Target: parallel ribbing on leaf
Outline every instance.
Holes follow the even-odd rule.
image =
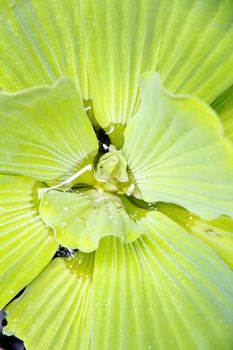
[[[140,82],[142,103],[138,112],[131,120],[125,130],[123,152],[143,200],[150,202],[156,202],[160,201],[174,203],[184,207],[205,219],[212,219],[223,214],[233,216],[233,189],[232,185],[233,177],[233,148],[230,142],[224,137],[222,127],[215,112],[199,99],[190,96],[169,94],[160,83],[159,76],[152,72],[144,75]]]
[[[5,91],[15,91],[20,89],[37,85],[53,83],[58,78],[64,76],[75,79],[84,98],[88,99],[88,82],[86,68],[85,48],[83,42],[83,35],[80,24],[79,1],[73,0],[69,2],[69,7],[61,0],[48,0],[45,5],[35,0],[30,1],[26,0],[18,1],[12,4],[8,1],[2,0],[0,3],[0,34],[1,38],[0,49],[4,54],[0,56],[0,84]]]
[[[65,262],[60,258],[53,260],[47,268],[43,272],[27,289],[23,296],[23,302],[16,300],[11,306],[12,312],[18,315],[12,319],[8,319],[12,328],[16,331],[16,335],[20,338],[24,339],[26,348],[38,350],[63,349],[78,349],[82,350],[89,349],[90,333],[90,298],[92,274],[92,261],[93,257],[90,255],[85,256],[79,253],[77,258],[68,260]],[[79,268],[78,275],[72,270],[72,264],[77,264]],[[25,310],[29,315],[25,321],[24,315]],[[88,258],[88,265],[85,263]]]
[[[82,167],[84,163],[92,162],[93,158],[98,150],[98,143],[90,122],[84,110],[81,98],[74,83],[70,80],[66,79],[62,79],[54,85],[50,87],[39,87],[27,90],[23,92],[12,94],[0,94],[0,101],[1,106],[0,115],[1,122],[0,127],[0,172],[30,176],[40,181],[45,181],[52,180],[63,177],[67,178],[73,175]]]
[[[49,233],[44,224],[41,220],[38,214],[38,210],[33,203],[34,199],[33,188],[35,181],[29,178],[1,175],[0,178],[0,267],[0,287],[1,293],[0,304],[0,308],[4,307],[16,294],[30,282],[48,264],[55,252],[58,245],[54,239]]]
[[[208,221],[201,220],[200,218],[181,207],[172,204],[162,203],[157,203],[157,209],[177,222],[185,228],[190,234],[203,241],[208,245],[233,269],[233,219],[226,216],[222,216],[214,220]]]
[[[182,0],[170,2],[158,0],[134,1],[102,0],[98,1],[86,0],[81,3],[81,11],[86,40],[91,91],[97,120],[101,126],[107,129],[112,124],[116,126],[119,123],[125,124],[138,108],[139,104],[138,87],[137,83],[142,73],[149,70],[155,70],[159,72],[166,87],[172,92],[195,94],[210,103],[227,88],[232,84],[233,76],[231,68],[233,63],[233,6],[231,0],[202,2],[198,1]]]
[[[108,238],[101,243],[99,249],[96,253],[93,284],[94,302],[94,340],[95,349],[128,349],[132,348],[145,349],[199,349],[231,349],[232,337],[229,332],[233,321],[231,312],[233,297],[230,285],[233,281],[231,272],[216,256],[208,247],[194,239],[187,236],[185,231],[160,213],[150,213],[142,222],[143,229],[148,233],[131,244],[123,245],[115,239]],[[216,319],[220,320],[217,324]],[[103,338],[102,334],[106,334]]]
[[[72,0],[67,7],[62,0],[48,0],[45,7],[35,0],[24,0],[10,4],[6,1],[2,0],[0,4],[1,13],[0,30],[1,41],[0,50],[5,53],[0,58],[0,85],[5,90],[14,91],[27,87],[54,82],[58,77],[67,76],[73,78],[77,83],[84,99],[93,98],[96,117],[101,126],[107,128],[111,125],[124,124],[135,113],[139,105],[138,87],[137,83],[141,73],[150,70],[156,70],[160,72],[165,85],[170,91],[195,94],[210,103],[231,85],[233,81],[232,65],[233,61],[233,9],[231,0],[202,2],[195,0],[181,0],[170,3],[163,0],[138,0],[133,2],[122,0],[101,0],[97,2],[92,0]]]
[[[232,340],[231,328],[233,323],[232,314],[233,297],[231,285],[233,282],[231,270],[206,245],[192,237],[180,226],[159,212],[152,212],[141,220],[142,229],[147,233],[132,243],[124,244],[115,237],[104,237],[95,255],[78,253],[74,259],[55,259],[35,280],[21,297],[7,307],[8,325],[5,332],[14,332],[19,337],[24,339],[28,350],[59,350],[63,348],[84,350],[90,347],[95,350],[155,349],[192,350],[231,350]],[[25,320],[25,310],[29,310]]]

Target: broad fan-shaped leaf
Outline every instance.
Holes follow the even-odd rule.
[[[123,203],[117,196],[106,193],[101,193],[95,190],[88,190],[88,191],[77,193],[71,193],[55,191],[51,191],[43,193],[43,198],[40,205],[40,215],[47,226],[53,228],[56,238],[61,245],[75,249],[78,249],[84,252],[89,252],[97,249],[100,239],[108,235],[112,235],[118,237],[127,242],[137,239],[143,232],[134,220],[132,212],[129,217],[126,211]]]
[[[94,156],[98,150],[98,143],[90,122],[84,111],[81,98],[74,83],[70,80],[66,79],[62,79],[52,87],[39,87],[27,90],[19,93],[9,94],[4,93],[0,94],[0,171],[6,173],[26,175],[41,181],[51,180],[62,177],[66,178],[75,174],[84,163],[87,164],[92,161]]]
[[[216,0],[199,1],[182,0],[172,3],[165,0],[138,0],[134,1],[116,0],[69,0],[69,7],[64,0],[47,0],[45,5],[42,1],[32,0],[9,1],[0,0],[0,52],[0,85],[4,90],[13,91],[32,86],[51,83],[59,77],[67,76],[76,80],[85,99],[92,97],[97,118],[102,127],[107,127],[111,124],[125,123],[138,107],[138,80],[142,72],[149,70],[159,71],[166,86],[172,91],[196,94],[207,102],[211,102],[232,84],[233,80],[233,30],[233,5],[231,0],[215,1]]]
[[[176,203],[206,219],[211,219],[222,214],[233,216],[233,147],[229,140],[224,138],[221,125],[215,112],[209,107],[195,97],[174,95],[169,94],[160,83],[159,76],[154,73],[146,73],[141,81],[141,90],[142,104],[138,112],[128,125],[124,134],[125,141],[123,151],[136,183],[143,199],[148,202],[156,202],[160,201]]]
[[[38,206],[36,202],[34,190],[37,185],[33,179],[19,176],[10,176],[0,175],[0,292],[0,310],[3,307],[42,270],[49,262],[57,249],[58,244],[40,219],[38,211]]]
[[[77,258],[69,260],[65,260],[58,258],[52,261],[48,266],[27,288],[22,297],[14,301],[7,309],[9,326],[5,332],[9,335],[14,332],[18,338],[23,339],[27,350],[46,350],[79,349],[85,350],[89,349],[90,337],[90,296],[92,284],[93,254],[84,255],[78,252]]]
[[[6,331],[9,334],[15,333],[18,337],[24,339],[27,350],[44,350],[79,349],[108,350],[140,349],[181,350],[231,350],[233,339],[231,330],[233,321],[232,312],[233,298],[232,287],[233,279],[231,270],[203,243],[188,235],[183,228],[162,214],[153,212],[140,222],[147,233],[134,242],[125,244],[115,237],[104,238],[95,254],[79,254],[73,259],[67,260],[57,259],[43,272],[33,282],[21,297],[7,307],[8,325]]]
[[[225,129],[226,136],[233,142],[233,85],[213,103],[213,108],[215,108],[220,117]]]
[[[86,63],[86,57],[80,18],[79,7],[79,0],[69,0],[69,5],[63,0],[46,0],[46,2],[35,0],[25,0],[15,1],[1,0],[0,3],[0,72],[0,86],[6,91],[16,91],[33,86],[53,83],[57,78],[65,76],[75,79],[83,97],[88,99],[88,83]]]
[[[141,237],[133,244],[122,245],[119,241],[107,239],[101,242],[96,254],[93,284],[93,304],[94,309],[93,336],[95,349],[123,349],[198,350],[207,350],[231,349],[233,338],[231,331],[233,319],[232,314],[233,297],[232,288],[233,277],[229,268],[207,247],[191,237],[178,225],[160,213],[152,213],[142,220],[142,225],[147,234]]]
[[[158,210],[164,213],[184,227],[191,234],[195,236],[206,243],[215,250],[215,251],[233,270],[233,221],[230,217],[223,216],[214,220],[208,221],[202,220],[193,214],[189,212],[183,208],[178,206],[165,203],[160,203],[156,205]]]
[[[231,0],[216,1],[212,0],[199,1],[181,0],[177,1],[157,0],[137,0],[133,1],[119,0],[86,0],[81,2],[81,11],[86,41],[88,60],[88,71],[90,79],[90,88],[97,120],[103,128],[107,128],[112,124],[125,123],[134,113],[138,106],[138,81],[141,73],[152,69],[160,72],[162,80],[169,91],[180,93],[188,93],[197,95],[209,103],[233,83],[233,4]],[[120,131],[116,127],[116,133]]]

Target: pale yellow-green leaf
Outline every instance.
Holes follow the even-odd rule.
[[[139,107],[138,82],[141,74],[148,70],[157,70],[161,75],[161,79],[170,92],[194,94],[210,103],[227,88],[233,83],[233,15],[233,4],[231,0],[207,0],[203,1],[191,0],[170,1],[166,0],[136,0],[132,1],[122,0],[86,0],[81,2],[81,12],[86,41],[91,95],[97,120],[108,131],[112,130],[111,125],[115,125],[115,132],[109,135],[115,140],[115,133],[120,133],[116,125],[120,123],[125,124]]]
[[[69,77],[75,80],[83,98],[88,99],[89,94],[86,53],[81,25],[79,5],[79,0],[69,0],[68,4],[63,0],[48,0],[44,1],[32,0],[29,1],[25,0],[16,1],[0,0],[0,80],[0,85],[4,91],[16,91],[33,86],[52,83],[57,79],[61,77]]]
[[[54,85],[50,87],[38,87],[26,90],[22,92],[9,94],[5,93],[0,93],[0,171],[6,173],[25,175],[30,176],[38,180],[43,181],[53,180],[59,178],[65,179],[72,176],[81,169],[84,164],[91,163],[98,150],[98,143],[93,129],[83,107],[81,98],[74,83],[68,79],[62,79]]]
[[[84,99],[93,99],[96,116],[101,126],[108,128],[112,124],[125,123],[137,109],[139,101],[137,84],[141,73],[147,70],[156,70],[160,72],[166,87],[173,92],[190,93],[197,95],[210,103],[232,84],[233,43],[232,18],[233,5],[231,0],[215,1],[182,0],[171,2],[164,0],[137,0],[133,1],[117,0],[69,0],[69,7],[64,0],[47,0],[45,5],[43,1],[33,0],[8,1],[0,0],[0,52],[0,85],[6,91],[14,91],[40,84],[48,84],[63,76],[68,76],[76,81]],[[122,136],[122,130],[116,129],[116,133]]]
[[[216,110],[220,117],[224,127],[226,135],[233,143],[233,85],[224,93],[215,101],[214,100],[213,106]]]
[[[15,333],[17,337],[24,339],[27,350],[56,350],[69,349],[118,350],[143,349],[178,350],[231,350],[233,339],[232,330],[233,314],[233,273],[210,248],[200,241],[190,235],[180,226],[160,212],[151,212],[140,222],[146,233],[134,242],[125,244],[115,237],[107,237],[102,240],[95,254],[78,253],[74,259],[56,259],[35,279],[22,296],[7,307],[8,325],[4,332],[8,334]]]
[[[61,245],[71,248],[80,250],[84,252],[90,252],[98,248],[99,240],[106,236],[111,235],[121,238],[122,241],[127,242],[137,239],[143,232],[134,220],[134,215],[131,210],[130,214],[127,213],[124,203],[115,195],[107,193],[101,193],[95,190],[90,190],[78,193],[71,193],[56,191],[49,191],[44,193],[40,206],[40,215],[47,226],[52,228],[57,239]]]
[[[176,221],[180,224],[192,235],[203,241],[213,248],[218,255],[233,269],[233,220],[226,216],[222,216],[214,220],[208,221],[201,220],[201,219],[189,212],[183,208],[178,206],[165,203],[160,203],[157,205],[157,209],[167,215],[171,218]]]
[[[90,342],[91,303],[90,296],[92,288],[92,280],[93,258],[92,254],[85,255],[78,253],[77,258],[71,258],[70,260],[58,258],[52,261],[44,271],[31,283],[22,296],[7,307],[6,311],[8,315],[8,326],[4,333],[9,335],[13,333],[19,338],[23,339],[27,350],[62,350],[66,349],[73,350],[88,350]]]
[[[212,250],[194,238],[190,237],[184,229],[160,213],[151,213],[141,222],[146,234],[132,244],[122,245],[118,240],[109,238],[101,242],[96,254],[93,284],[93,292],[94,316],[93,329],[94,349],[110,349],[117,350],[122,349],[199,350],[231,350],[233,339],[231,330],[233,319],[232,315],[233,297],[232,287],[233,275],[230,269],[216,256]]]
[[[36,193],[34,190],[37,185],[33,179],[20,176],[10,176],[0,175],[0,310],[30,282],[42,271],[52,258],[58,246],[59,245],[39,217]]]
[[[123,151],[142,199],[148,202],[156,202],[160,201],[178,204],[206,219],[211,219],[224,214],[233,216],[233,147],[230,141],[224,137],[222,127],[216,113],[208,106],[197,98],[184,95],[177,95],[169,94],[161,84],[157,73],[146,73],[140,82],[142,103],[138,113],[130,121],[125,131]]]

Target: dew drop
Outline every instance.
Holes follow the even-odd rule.
[[[131,196],[133,193],[135,189],[135,185],[132,183],[131,183],[127,190],[126,194],[127,196]]]
[[[115,128],[115,127],[113,124],[108,131],[104,133],[107,135],[108,135],[114,132]]]
[[[60,225],[62,227],[63,227],[67,226],[67,222],[63,221]]]

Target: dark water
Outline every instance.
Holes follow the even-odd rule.
[[[22,341],[18,339],[13,336],[8,337],[8,336],[3,335],[1,331],[2,329],[2,325],[4,325],[6,324],[5,315],[4,311],[2,309],[0,312],[0,350],[23,350],[25,349],[24,345]]]

